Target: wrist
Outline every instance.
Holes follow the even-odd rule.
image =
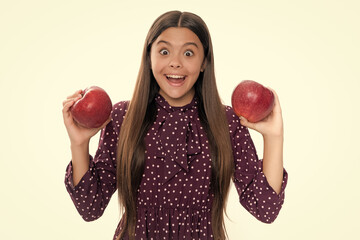
[[[88,149],[89,147],[90,139],[82,142],[75,142],[71,141],[70,146],[70,147],[72,150],[79,149]]]
[[[284,136],[283,132],[281,130],[281,132],[274,134],[262,134],[262,135],[265,141],[266,140],[270,139],[273,140],[283,140]]]

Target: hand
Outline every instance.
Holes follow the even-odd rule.
[[[264,119],[258,122],[254,123],[249,122],[248,120],[241,116],[240,117],[240,122],[242,125],[254,130],[260,133],[265,137],[283,137],[283,124],[282,113],[278,97],[275,91],[267,86],[274,94],[275,100],[275,104],[273,109],[271,113]]]
[[[73,118],[70,110],[71,108],[77,100],[79,100],[82,96],[81,94],[82,90],[78,90],[72,95],[68,96],[66,100],[63,101],[63,111],[62,109],[64,122],[66,128],[72,145],[79,145],[88,144],[92,136],[94,136],[97,132],[103,128],[109,123],[111,119],[111,115],[110,115],[108,120],[100,127],[91,129],[80,126]]]

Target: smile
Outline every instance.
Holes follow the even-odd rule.
[[[165,75],[167,79],[169,84],[173,86],[177,87],[181,86],[184,82],[184,81],[186,78],[186,76],[184,75],[176,75],[170,74],[172,75]]]

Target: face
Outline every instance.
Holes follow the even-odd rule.
[[[171,27],[162,32],[152,45],[151,50],[151,65],[154,76],[160,88],[159,92],[168,102],[171,106],[183,106],[191,102],[195,93],[194,85],[199,75],[203,68],[204,58],[204,49],[197,35],[187,28],[176,27]]]

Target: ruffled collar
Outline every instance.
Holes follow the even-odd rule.
[[[194,158],[190,156],[201,153],[201,147],[199,131],[199,124],[195,123],[198,117],[198,101],[196,95],[189,104],[181,107],[173,107],[159,94],[156,95],[155,100],[158,106],[155,126],[157,129],[157,136],[159,144],[156,155],[164,162],[163,184],[168,181],[181,171],[185,171],[188,172],[190,168],[190,163]]]
[[[162,108],[166,111],[169,112],[181,111],[184,112],[190,109],[197,109],[198,99],[196,95],[195,95],[190,103],[184,106],[178,107],[171,106],[168,102],[163,96],[158,93],[157,93],[155,97],[155,102]]]

